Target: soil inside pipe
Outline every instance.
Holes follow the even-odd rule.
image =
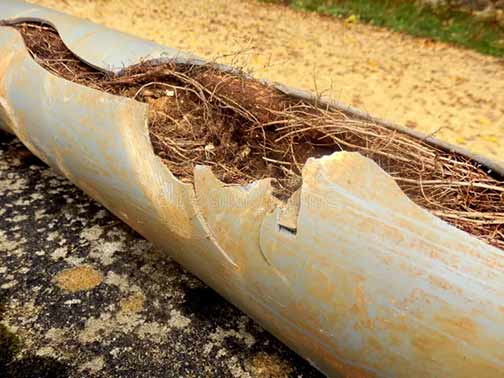
[[[211,166],[217,177],[227,184],[243,184],[267,177],[274,178],[275,195],[284,201],[301,186],[301,170],[308,157],[319,157],[337,151],[356,151],[376,162],[391,175],[409,198],[451,224],[476,236],[490,244],[504,249],[504,180],[487,174],[477,163],[462,155],[444,151],[415,138],[377,124],[353,118],[343,112],[318,107],[288,96],[270,86],[240,74],[222,72],[211,65],[199,66],[182,65],[171,62],[159,64],[145,62],[127,68],[118,74],[98,70],[82,61],[67,48],[53,27],[39,23],[19,23],[11,25],[21,33],[32,57],[45,69],[62,78],[109,93],[129,97],[149,104],[149,133],[154,150],[176,177],[185,182],[192,182],[194,166],[198,164]]]

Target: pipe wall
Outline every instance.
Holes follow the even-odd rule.
[[[209,167],[199,166],[194,170],[194,185],[181,183],[153,152],[147,129],[147,104],[97,91],[54,76],[35,63],[28,53],[21,36],[14,28],[0,26],[0,127],[16,135],[31,151],[250,316],[329,377],[457,377],[504,377],[504,252],[444,222],[410,201],[387,173],[370,160],[356,153],[338,152],[320,159],[309,159],[304,168],[302,189],[286,204],[273,197],[270,180],[261,180],[245,186],[225,186],[214,176]],[[99,68],[116,72],[145,58],[175,58],[184,61],[203,62],[195,57],[59,13],[14,0],[2,0],[0,4],[0,20],[42,20],[54,26],[70,49],[85,61]]]

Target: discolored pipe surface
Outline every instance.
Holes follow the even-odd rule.
[[[504,253],[449,225],[411,202],[388,175],[372,161],[356,153],[340,152],[318,159],[310,159],[303,169],[303,185],[297,197],[285,204],[271,195],[272,188],[269,180],[257,181],[245,187],[224,185],[214,176],[209,167],[199,166],[194,170],[194,185],[181,183],[152,151],[147,128],[147,105],[87,88],[54,76],[32,60],[19,34],[11,28],[0,26],[0,127],[13,133],[34,153],[167,253],[330,377],[504,377]],[[10,21],[35,20],[47,22],[55,27],[68,47],[82,59],[98,68],[116,72],[145,58],[158,59],[175,58],[184,62],[205,63],[194,56],[148,42],[46,9],[16,1],[1,1],[0,19]],[[279,87],[285,91],[304,98],[308,95],[289,88]],[[490,162],[480,161],[497,172],[502,169]]]

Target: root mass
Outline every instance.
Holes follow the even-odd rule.
[[[377,124],[354,118],[340,111],[318,107],[285,95],[273,87],[238,73],[222,72],[211,65],[201,66],[182,65],[171,62],[156,64],[145,62],[127,68],[118,74],[101,71],[83,62],[66,47],[55,29],[45,24],[31,23],[12,24],[22,35],[32,57],[45,69],[62,78],[102,91],[135,99],[149,104],[149,132],[154,151],[181,181],[192,182],[194,165],[209,165],[222,181],[229,184],[243,184],[267,177],[274,178],[275,196],[285,200],[301,186],[301,170],[308,157],[319,157],[339,150],[356,151],[376,162],[393,177],[406,195],[416,203],[448,222],[495,246],[504,249],[504,182],[487,174],[473,161],[459,154],[446,152],[415,138]]]

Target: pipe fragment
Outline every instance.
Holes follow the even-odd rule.
[[[308,161],[303,170],[303,186],[285,204],[273,196],[270,180],[260,180],[246,186],[226,186],[216,178],[209,167],[199,166],[194,170],[194,185],[180,182],[153,152],[147,129],[147,105],[68,82],[47,72],[31,58],[20,35],[10,27],[0,26],[0,128],[14,134],[36,155],[64,176],[250,316],[329,377],[504,377],[504,252],[446,223],[410,201],[390,176],[372,161],[356,153],[341,152]],[[9,0],[0,2],[0,19],[11,21],[39,20],[54,26],[70,49],[84,61],[100,69],[116,72],[145,58],[164,60],[174,58],[179,62],[206,63],[196,57],[56,12],[18,1]],[[305,99],[310,96],[282,86],[284,91]],[[500,169],[495,163],[480,161],[496,171]]]

